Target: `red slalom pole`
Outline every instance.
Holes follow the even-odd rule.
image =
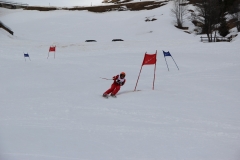
[[[157,59],[156,60],[156,61],[154,69],[154,74],[153,85],[153,89],[154,91],[155,78],[156,67]],[[156,52],[156,58],[157,56],[157,50]]]
[[[135,87],[134,91],[136,91],[136,89],[138,82],[142,69],[143,65],[142,65],[139,73],[137,81]]]

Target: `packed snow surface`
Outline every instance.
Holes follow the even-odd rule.
[[[106,5],[106,3],[101,3],[105,0],[2,0],[4,1],[11,2],[15,2],[20,3],[27,4],[31,6],[53,6],[64,7],[81,6],[91,6],[102,5]],[[152,1],[156,1],[154,0],[134,0],[130,2],[135,2]],[[163,0],[156,0],[159,1],[165,1]]]
[[[199,36],[188,34],[174,27],[173,18],[170,14],[172,2],[162,7],[148,11],[93,13],[85,11],[66,11],[62,10],[45,12],[35,11],[0,9],[0,20],[14,31],[14,37],[4,30],[0,29],[0,121],[0,160],[240,160],[240,62],[240,40],[239,36],[229,43],[202,43]],[[122,87],[116,98],[105,99],[101,96],[112,84],[111,80],[101,79],[105,77],[109,79],[123,71],[126,73],[126,84]],[[157,49],[157,58],[155,87],[152,91],[154,72],[154,65],[143,66],[136,92],[132,92],[135,87],[145,52],[150,53],[155,53]],[[170,51],[180,70],[176,66],[171,57],[163,57],[162,50]],[[50,45],[56,45],[56,53],[50,52],[47,60]],[[145,22],[146,17],[158,19],[151,22]],[[123,39],[123,42],[112,42],[112,39]],[[84,40],[96,40],[97,42],[88,43]],[[28,53],[31,58],[23,57],[24,53]],[[190,23],[184,25],[192,27]],[[170,70],[167,69],[166,61]]]

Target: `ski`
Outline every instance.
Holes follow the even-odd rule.
[[[101,96],[104,98],[108,99],[109,96],[107,95],[105,96]]]
[[[108,99],[109,97],[116,98],[118,97],[114,95],[115,96],[111,96],[107,95],[108,96],[101,96],[104,98]]]

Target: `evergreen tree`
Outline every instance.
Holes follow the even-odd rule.
[[[222,37],[226,37],[230,32],[229,33],[229,28],[226,22],[226,18],[222,17],[221,16],[220,23],[220,27],[218,29],[219,33]]]

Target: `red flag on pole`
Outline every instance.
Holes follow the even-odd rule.
[[[154,73],[153,86],[153,91],[154,89],[155,75],[156,68],[157,56],[157,50],[155,54],[149,54],[145,53],[145,54],[142,64],[139,74],[136,84],[134,91],[136,91],[136,89],[140,75],[142,68],[143,65],[155,65],[154,69]]]
[[[53,51],[54,53],[56,49],[56,46],[52,46],[49,48],[49,52]]]
[[[156,55],[158,54],[154,53],[156,54],[149,54],[145,53],[145,55],[142,65],[149,65],[156,64],[157,58],[156,60]]]
[[[49,58],[49,52],[54,52],[54,58],[55,60],[55,56],[56,46],[50,46],[47,59]]]

